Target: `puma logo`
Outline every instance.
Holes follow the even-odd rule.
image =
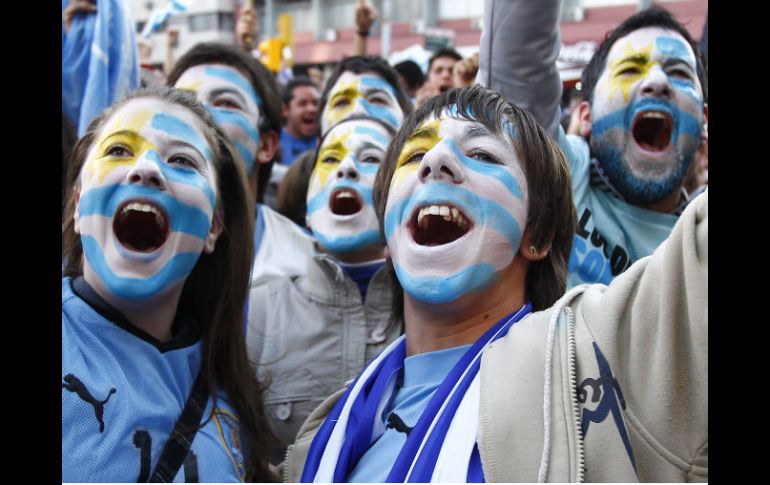
[[[406,425],[400,417],[394,413],[391,413],[388,417],[386,427],[386,429],[391,428],[395,429],[398,432],[406,433],[407,437],[413,428]]]
[[[99,422],[99,428],[100,434],[104,429],[103,415],[104,413],[104,406],[112,395],[117,391],[113,387],[109,392],[106,398],[102,401],[95,399],[82,382],[72,374],[69,374],[63,377],[64,382],[61,387],[75,393],[83,400],[89,403],[93,406],[97,421]]]

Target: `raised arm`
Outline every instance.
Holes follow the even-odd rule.
[[[480,50],[480,64],[477,82],[502,94],[511,103],[528,110],[553,138],[557,137],[560,118],[560,103],[562,88],[556,62],[561,46],[559,27],[559,0],[486,0]]]

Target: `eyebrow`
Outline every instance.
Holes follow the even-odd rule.
[[[412,140],[419,139],[432,139],[438,137],[438,131],[436,126],[432,126],[430,127],[422,127],[415,130],[411,136],[407,139],[405,143],[411,142]]]
[[[118,137],[123,136],[135,139],[139,138],[141,136],[137,132],[130,130],[119,130],[121,131],[114,132],[103,138],[103,140],[99,144],[100,149],[104,144],[108,140],[114,137]]]
[[[382,147],[372,142],[366,141],[364,141],[361,145],[358,150],[358,152],[360,152],[366,149],[373,148],[379,151],[383,151]]]
[[[692,70],[694,67],[689,63],[687,59],[682,58],[678,57],[667,57],[662,63],[662,67],[681,66],[683,65],[686,66]]]
[[[340,142],[336,142],[329,145],[326,145],[321,148],[320,153],[324,153],[328,151],[341,151],[345,149],[342,143]]]
[[[231,88],[219,88],[211,91],[209,96],[213,97],[225,94],[231,94],[237,97],[241,102],[246,103],[246,99],[241,92],[235,89]]]
[[[494,135],[487,127],[481,124],[473,124],[465,129],[463,132],[463,138],[471,138],[491,136],[493,137]]]
[[[618,64],[629,62],[639,64],[646,64],[649,60],[649,56],[642,54],[635,54],[628,57],[623,58],[617,61],[614,65],[620,65]]]
[[[339,96],[350,96],[355,95],[358,91],[354,88],[345,88],[345,89],[338,91],[334,92],[331,97],[332,99],[335,98]]]

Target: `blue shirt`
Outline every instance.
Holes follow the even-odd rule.
[[[348,478],[348,482],[369,482],[384,483],[401,449],[406,441],[407,431],[414,427],[436,391],[451,370],[471,345],[464,345],[410,356],[404,360],[403,381],[391,402],[383,411],[382,419],[386,429],[376,442],[371,445],[358,462]]]
[[[318,141],[317,137],[303,138],[305,139],[296,138],[289,134],[285,128],[283,128],[280,135],[281,161],[282,165],[291,165],[297,157],[306,151],[311,150],[315,150]]]
[[[385,264],[385,259],[375,260],[377,261],[355,264],[339,263],[343,269],[358,286],[362,297],[362,301],[365,301],[366,293],[370,281],[374,274]]]

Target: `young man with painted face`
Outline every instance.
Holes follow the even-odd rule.
[[[248,353],[259,374],[271,382],[266,401],[272,428],[285,443],[291,443],[304,419],[326,397],[352,378],[391,341],[401,333],[401,327],[390,322],[391,278],[385,267],[384,242],[380,234],[372,196],[374,179],[395,130],[378,118],[355,115],[333,126],[323,138],[315,155],[315,164],[307,190],[307,223],[317,243],[317,253],[308,256],[307,274],[293,278],[274,278],[266,284],[252,289],[249,304]],[[283,459],[285,447],[280,447],[271,458],[277,463]]]
[[[262,407],[262,388],[248,367],[241,319],[248,287],[253,213],[244,170],[236,161],[230,144],[205,110],[192,96],[169,88],[141,91],[118,103],[95,119],[74,149],[69,177],[69,192],[62,232],[65,265],[62,289],[62,481],[147,482],[190,396],[201,378],[205,397],[201,423],[183,466],[170,477],[178,481],[230,482],[272,480],[265,454],[270,433]]]
[[[256,202],[255,247],[252,271],[252,287],[275,275],[294,275],[304,273],[301,254],[312,252],[312,240],[291,221],[261,203],[278,149],[278,140],[282,125],[280,97],[277,85],[269,71],[247,53],[233,46],[216,43],[202,43],[196,45],[180,58],[168,76],[168,83],[176,88],[194,92],[199,100],[212,114],[215,120],[235,145],[246,167],[253,196]]]
[[[381,58],[373,56],[355,56],[346,58],[339,62],[327,83],[321,98],[320,128],[322,134],[326,134],[330,127],[353,115],[363,115],[379,118],[397,130],[405,116],[411,112],[412,106],[398,78],[398,73]]]
[[[283,465],[286,481],[404,482],[679,481],[707,479],[707,357],[708,194],[703,195],[686,211],[670,237],[651,257],[638,262],[611,285],[583,285],[562,296],[575,222],[567,163],[557,145],[528,113],[505,102],[499,94],[478,86],[454,90],[432,99],[408,118],[391,144],[374,186],[374,201],[397,279],[394,318],[404,323],[405,334],[380,354],[347,389],[334,394],[308,417]]]
[[[706,143],[707,101],[707,76],[704,61],[693,38],[666,10],[654,7],[635,14],[613,30],[594,55],[583,73],[582,82],[585,101],[579,105],[580,136],[565,136],[559,126],[561,85],[555,63],[559,49],[558,0],[540,2],[487,0],[481,46],[480,83],[504,94],[509,101],[530,110],[562,147],[570,164],[578,223],[570,261],[569,287],[585,282],[608,283],[637,260],[651,253],[668,236],[682,209],[694,195],[683,190],[684,177],[701,143]]]

